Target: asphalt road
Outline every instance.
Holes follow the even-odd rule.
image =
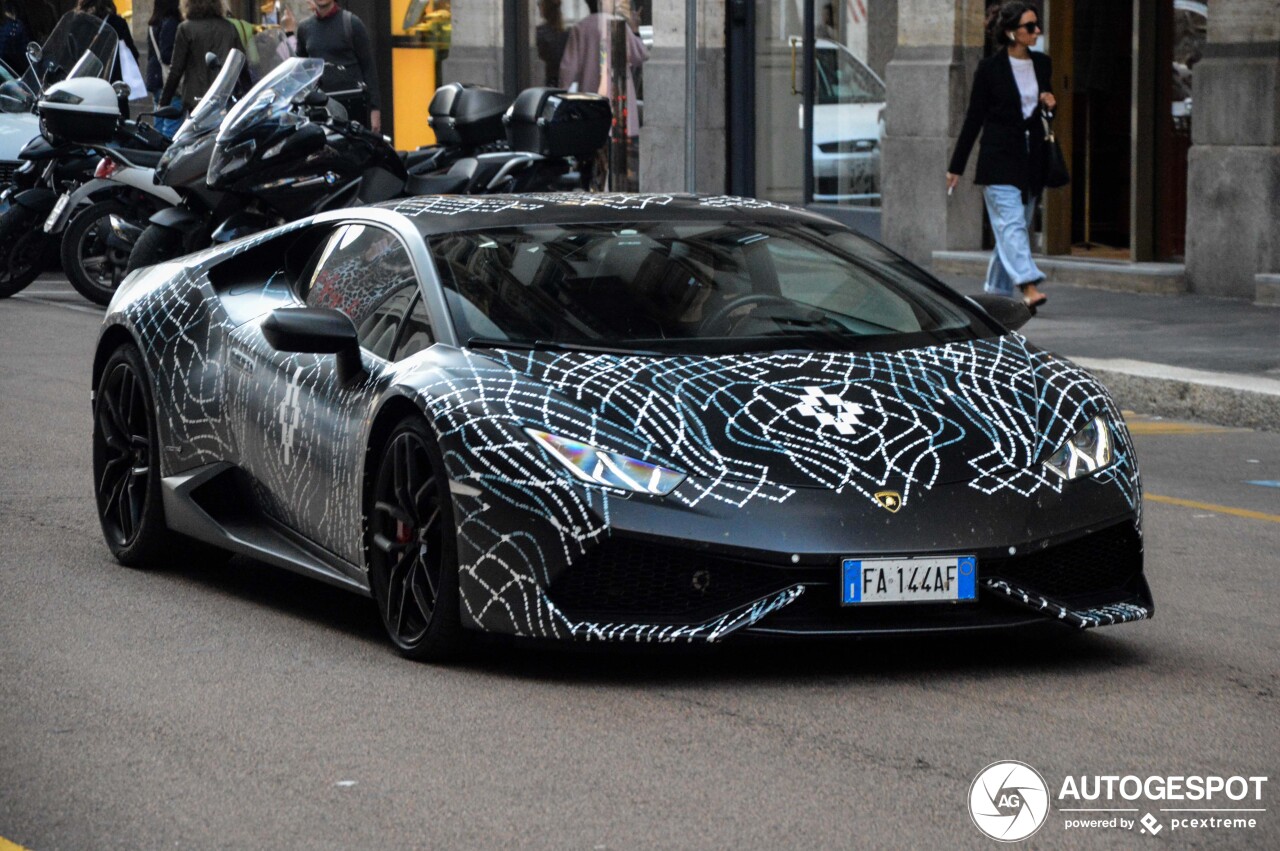
[[[1112,803],[1160,819],[1159,842],[1178,847],[1280,848],[1280,488],[1246,483],[1280,480],[1280,435],[1134,419],[1146,490],[1147,566],[1159,612],[1156,620],[1077,635],[1056,632],[964,639],[727,646],[713,653],[571,650],[499,642],[485,645],[461,666],[433,667],[403,661],[390,650],[371,606],[360,598],[240,558],[216,570],[175,560],[163,570],[139,572],[115,565],[102,542],[91,497],[88,370],[99,313],[63,285],[42,283],[0,305],[0,714],[0,838],[29,849],[278,848],[994,848],[972,823],[965,804],[974,775],[994,760],[1022,760],[1042,772],[1054,796],[1066,775],[1266,775],[1261,801]],[[1126,848],[1155,839],[1120,829],[1067,830],[1060,802],[1031,842],[1035,847]],[[1251,830],[1174,829],[1167,807],[1262,808]]]

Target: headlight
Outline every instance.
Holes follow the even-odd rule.
[[[607,451],[576,441],[553,435],[543,431],[526,428],[526,433],[580,480],[588,483],[642,493],[664,496],[672,491],[686,478],[685,474],[667,469],[647,462]]]
[[[1066,442],[1044,461],[1045,467],[1065,479],[1070,480],[1089,475],[1111,464],[1113,457],[1111,434],[1106,416],[1097,416],[1069,438]]]

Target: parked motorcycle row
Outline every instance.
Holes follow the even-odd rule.
[[[600,95],[545,88],[527,89],[514,99],[487,87],[450,83],[437,90],[428,109],[437,144],[411,152],[397,152],[384,137],[348,119],[340,103],[318,87],[325,64],[319,59],[290,58],[275,66],[237,99],[245,73],[245,56],[235,49],[220,63],[212,54],[206,59],[218,74],[171,141],[141,121],[128,120],[128,88],[106,81],[117,49],[115,31],[93,16],[68,12],[43,46],[29,45],[27,73],[0,86],[0,123],[39,120],[39,133],[22,148],[11,185],[0,187],[0,299],[20,291],[58,261],[77,291],[94,303],[107,304],[127,272],[318,212],[424,194],[490,194],[566,190],[577,187],[576,163],[594,155],[606,143],[612,116],[608,100]],[[153,113],[158,117],[178,117],[170,107]]]

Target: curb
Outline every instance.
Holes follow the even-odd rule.
[[[1121,261],[1035,254],[1033,258],[1038,268],[1045,274],[1047,282],[1136,294],[1173,295],[1187,294],[1189,290],[1184,264]],[[937,276],[949,275],[984,278],[991,255],[990,251],[939,251],[932,253],[932,273]]]
[[[1146,414],[1195,420],[1221,426],[1250,428],[1267,431],[1280,431],[1280,380],[1260,377],[1202,371],[1131,360],[1083,358],[1071,357],[1072,361],[1087,370],[1106,386],[1121,407]]]

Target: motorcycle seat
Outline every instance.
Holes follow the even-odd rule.
[[[458,194],[466,188],[469,181],[466,176],[449,174],[442,175],[410,175],[405,186],[406,193],[411,196],[441,194]]]
[[[117,155],[119,159],[130,165],[143,168],[155,168],[159,163],[163,155],[163,151],[155,151],[126,148],[113,148],[111,153]]]

